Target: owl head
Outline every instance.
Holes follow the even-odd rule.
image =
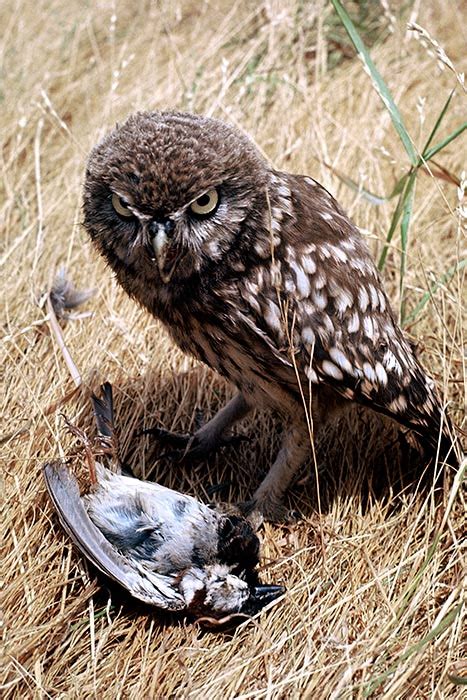
[[[265,191],[269,170],[268,165],[250,139],[232,126],[217,120],[196,115],[171,112],[140,112],[131,116],[107,135],[91,152],[87,167],[84,194],[84,224],[91,237],[114,269],[125,269],[155,284],[166,285],[202,272],[220,263],[227,256],[235,257],[242,246],[242,233],[248,220],[250,230],[254,223],[255,211],[264,211]]]

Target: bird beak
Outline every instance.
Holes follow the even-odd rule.
[[[150,227],[151,235],[151,245],[155,255],[155,258],[162,281],[166,284],[170,281],[179,259],[180,255],[174,242],[171,236],[175,225],[173,220],[169,219],[162,222],[152,222]]]
[[[246,602],[243,607],[242,612],[248,611],[250,614],[258,611],[266,605],[285,593],[285,587],[278,585],[258,585],[251,588],[249,599]]]

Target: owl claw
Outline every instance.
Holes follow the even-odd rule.
[[[175,461],[182,461],[186,459],[195,460],[202,460],[224,447],[234,447],[245,441],[249,441],[249,437],[245,435],[233,435],[219,436],[214,440],[210,437],[197,432],[193,434],[187,434],[177,433],[158,427],[153,427],[144,430],[138,433],[139,436],[148,434],[154,436],[159,443],[173,449],[168,450],[159,455],[160,459],[165,458]]]

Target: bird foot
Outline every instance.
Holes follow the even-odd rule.
[[[186,459],[195,460],[202,460],[222,448],[229,447],[235,447],[241,443],[249,440],[248,436],[242,435],[214,435],[208,431],[203,431],[203,427],[193,434],[189,433],[185,434],[173,432],[157,426],[142,431],[137,435],[152,435],[162,445],[167,448],[158,458],[167,458],[173,461],[182,461]]]

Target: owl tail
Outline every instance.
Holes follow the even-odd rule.
[[[391,376],[389,383],[384,392],[378,395],[375,402],[380,411],[410,430],[415,434],[427,460],[433,463],[444,463],[455,469],[458,468],[463,458],[458,432],[446,412],[433,380],[428,376],[414,357],[408,356],[404,377]]]
[[[463,458],[460,442],[455,428],[434,390],[430,401],[425,403],[424,409],[429,406],[428,411],[412,418],[412,429],[417,433],[426,457],[429,461],[447,465],[455,469],[459,467]]]

